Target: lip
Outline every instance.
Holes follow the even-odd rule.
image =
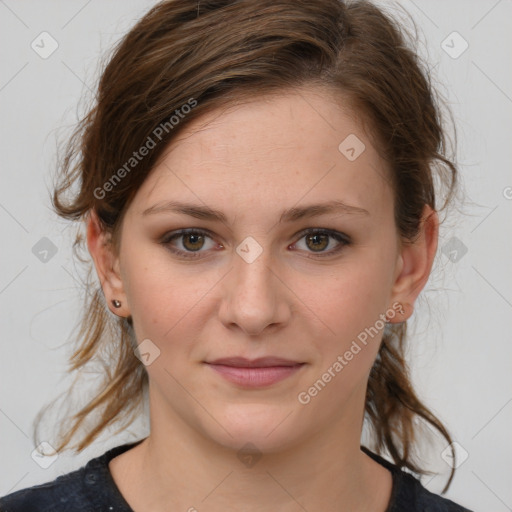
[[[234,357],[222,358],[206,363],[211,364],[229,366],[243,368],[260,368],[282,366],[288,367],[295,366],[302,363],[297,361],[271,356],[265,357],[250,360],[242,357]]]
[[[238,357],[233,358],[225,358],[205,363],[209,366],[217,373],[227,380],[233,383],[246,388],[256,388],[270,386],[279,382],[291,376],[299,371],[305,363],[301,363],[281,358],[272,357],[268,357],[251,360]]]

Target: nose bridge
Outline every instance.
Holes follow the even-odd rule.
[[[272,262],[272,257],[270,248],[264,247],[252,237],[247,237],[236,247],[236,257],[234,258],[235,276],[238,286],[236,293],[239,294],[248,301],[253,302],[252,307],[263,308],[273,300],[273,293],[271,289],[273,286],[273,276],[271,268]]]
[[[261,245],[256,246],[254,242],[242,242],[236,249],[237,256],[234,259],[235,273],[244,290],[253,290],[259,293],[268,293],[272,277],[270,248],[263,249]]]

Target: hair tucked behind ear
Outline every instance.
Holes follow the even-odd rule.
[[[59,216],[82,222],[93,209],[115,246],[125,210],[168,144],[194,119],[238,100],[305,86],[317,87],[356,113],[389,166],[397,231],[404,242],[413,241],[418,234],[424,205],[436,209],[435,177],[446,192],[445,208],[452,196],[457,182],[456,168],[448,157],[439,106],[428,75],[397,22],[368,1],[314,0],[170,0],[155,5],[116,46],[100,79],[95,105],[80,122],[66,148],[51,201]],[[102,379],[91,400],[73,416],[70,426],[62,423],[56,448],[62,451],[87,423],[89,416],[95,418],[75,447],[85,449],[108,425],[130,423],[138,410],[148,383],[146,370],[132,352],[136,342],[132,327],[127,320],[112,320],[97,280],[89,279],[88,287],[96,290],[87,297],[76,347],[70,359],[70,371],[79,371],[99,361]],[[411,449],[415,441],[414,418],[420,418],[438,430],[450,444],[452,440],[442,424],[417,397],[411,385],[403,353],[406,336],[405,325],[392,324],[392,334],[386,333],[368,381],[365,412],[373,427],[379,451],[385,448],[398,465],[422,472],[412,459]],[[157,144],[126,173],[127,164],[150,137]],[[77,237],[76,249],[83,247],[83,238]],[[179,123],[170,122],[180,112]]]

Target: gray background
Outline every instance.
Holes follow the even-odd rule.
[[[512,5],[511,0],[406,0],[395,3],[409,12],[420,28],[421,50],[431,65],[433,77],[452,106],[458,131],[458,159],[467,197],[463,212],[453,211],[443,226],[434,271],[412,318],[416,329],[408,353],[418,393],[448,427],[458,444],[461,463],[447,497],[474,510],[512,511],[511,463],[512,388],[510,324],[512,303],[511,228],[512,193],[511,156],[512,87],[510,62]],[[81,304],[80,268],[74,264],[71,251],[72,229],[53,215],[50,208],[51,170],[56,164],[56,136],[63,137],[74,123],[80,98],[94,88],[99,58],[154,2],[141,0],[119,1],[28,1],[0,0],[1,68],[0,84],[1,154],[0,222],[2,227],[0,298],[2,339],[0,417],[0,495],[52,479],[79,466],[109,448],[145,435],[148,424],[143,420],[118,436],[108,433],[78,456],[61,454],[46,470],[32,459],[32,422],[40,407],[69,386],[66,368],[72,331],[77,322]],[[426,487],[439,493],[450,468],[441,455],[444,444],[429,451],[429,461],[442,474],[421,479]],[[51,55],[44,55],[54,44],[59,45]],[[41,252],[48,245],[56,254]]]

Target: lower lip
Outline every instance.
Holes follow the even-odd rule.
[[[276,383],[296,373],[304,365],[302,364],[291,366],[261,367],[257,368],[237,367],[222,365],[208,364],[211,368],[217,372],[227,380],[236,384],[246,387],[254,388],[268,386]]]

